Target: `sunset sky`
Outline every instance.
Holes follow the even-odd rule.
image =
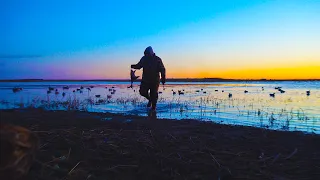
[[[249,79],[302,79],[315,78],[320,79],[320,0],[189,0],[134,1],[108,0],[56,0],[52,1],[36,0],[5,0],[0,2],[0,79],[40,78],[45,79],[120,79],[129,78],[130,64],[138,63],[146,46],[152,46],[156,54],[161,57],[166,67],[168,78],[202,78],[207,77]]]

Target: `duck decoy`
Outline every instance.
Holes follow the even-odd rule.
[[[307,91],[306,92],[307,96],[310,96],[310,90],[309,90]]]
[[[13,88],[12,90],[14,93],[22,91],[22,88],[18,87]]]

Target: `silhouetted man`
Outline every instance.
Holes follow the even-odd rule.
[[[150,46],[145,49],[144,54],[144,55],[137,64],[133,65],[131,65],[131,68],[135,69],[139,69],[143,68],[143,72],[142,79],[139,92],[143,96],[149,100],[147,107],[151,107],[152,105],[152,110],[155,110],[158,98],[158,90],[160,82],[160,78],[159,73],[161,73],[161,80],[162,84],[165,84],[166,77],[165,72],[165,68],[162,62],[161,58],[155,55],[151,46]],[[150,89],[150,94],[149,92]]]

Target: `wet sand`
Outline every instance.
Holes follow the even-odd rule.
[[[118,114],[56,111],[46,111],[39,109],[30,109],[26,110],[0,110],[0,122],[23,126],[35,132],[41,141],[34,162],[26,179],[105,179],[236,179],[320,179],[320,135],[304,134],[300,132],[285,132],[268,130],[251,127],[223,125],[193,120],[166,120],[149,117],[127,116]]]

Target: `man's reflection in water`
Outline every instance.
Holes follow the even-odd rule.
[[[148,112],[148,118],[151,120],[157,120],[157,115],[156,111],[150,110]]]

